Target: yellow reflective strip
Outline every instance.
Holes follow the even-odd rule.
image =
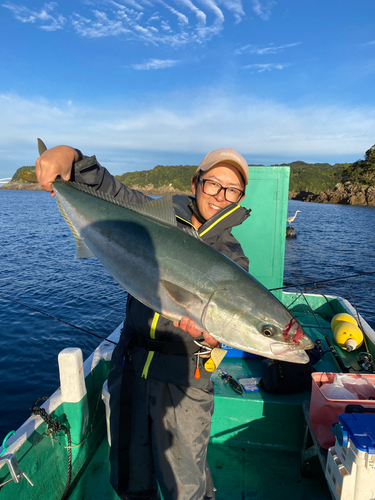
[[[232,210],[225,214],[220,218],[217,220],[210,226],[205,230],[203,232],[199,233],[200,235],[201,236],[202,236],[210,230],[217,224],[226,217],[230,215],[232,213],[239,208],[240,208],[240,205],[235,206]]]
[[[196,229],[194,225],[190,222],[192,221],[189,221],[177,215],[176,214],[176,218],[177,218],[184,222],[188,224],[195,229]]]
[[[154,355],[154,351],[149,351],[141,376],[143,378],[147,378],[150,364],[151,364]],[[155,340],[155,332],[157,323],[160,316],[160,314],[155,312],[153,320],[151,325],[150,332],[150,337]]]
[[[141,377],[147,379],[149,368],[150,365],[154,355],[154,351],[149,351],[144,367],[142,373]]]
[[[155,312],[151,327],[150,332],[150,337],[153,339],[155,339],[155,332],[157,323],[160,316],[160,314]]]

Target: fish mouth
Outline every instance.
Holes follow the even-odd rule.
[[[273,342],[270,346],[270,350],[273,356],[277,359],[283,359],[286,361],[297,363],[305,363],[309,362],[309,358],[304,348],[301,347],[301,345],[296,345],[288,344],[281,342]],[[309,340],[307,348],[313,347],[313,343]]]

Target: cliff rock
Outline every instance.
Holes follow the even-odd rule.
[[[349,182],[338,183],[333,190],[329,190],[317,194],[308,192],[294,193],[290,193],[289,198],[308,202],[342,204],[375,206],[375,187],[356,184]]]

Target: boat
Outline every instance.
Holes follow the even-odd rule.
[[[218,500],[239,500],[264,499],[277,496],[278,500],[299,498],[315,500],[337,498],[358,498],[348,493],[348,485],[354,475],[331,450],[322,448],[314,435],[309,417],[314,385],[313,376],[310,388],[289,394],[276,394],[265,391],[258,385],[264,369],[263,359],[235,349],[229,349],[220,366],[225,375],[216,370],[212,376],[215,386],[215,403],[208,457]],[[95,350],[84,362],[78,348],[66,348],[59,354],[60,386],[47,400],[35,402],[34,412],[17,431],[6,436],[0,449],[0,494],[2,500],[52,500],[119,499],[109,483],[109,405],[106,381],[111,368],[111,354],[122,330],[120,325]],[[277,296],[298,320],[312,340],[317,341],[323,355],[314,365],[315,373],[337,374],[343,371],[367,376],[372,373],[371,357],[375,355],[375,333],[367,322],[344,297],[283,290],[283,277],[289,178],[290,170],[287,166],[251,167],[249,178],[251,195],[244,205],[252,209],[251,219],[233,231],[250,260],[250,272]],[[349,313],[361,325],[367,348],[362,360],[358,355],[358,349],[350,352],[336,346],[330,320],[339,313]],[[249,392],[237,393],[224,373],[236,380],[253,379],[253,386]],[[333,466],[337,466],[339,478],[333,475]],[[327,465],[330,460],[330,475],[327,475]],[[362,495],[361,500],[374,497]]]

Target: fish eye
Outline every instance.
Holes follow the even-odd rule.
[[[262,328],[262,335],[264,335],[266,337],[272,337],[274,334],[274,327],[271,325],[264,325]]]

